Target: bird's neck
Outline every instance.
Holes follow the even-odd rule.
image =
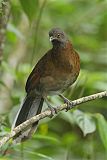
[[[51,54],[53,62],[57,65],[59,65],[59,66],[63,64],[63,66],[67,66],[70,62],[70,58],[72,57],[73,49],[72,44],[69,42],[68,42],[63,46],[59,46],[61,45],[57,46],[57,45],[52,48],[52,54]]]
[[[73,50],[72,44],[68,41],[64,44],[58,44],[54,45],[52,49],[52,54],[54,55],[52,55],[54,59],[56,57],[61,59],[64,58],[64,55],[66,58],[67,54],[72,53],[71,51]]]
[[[56,51],[57,49],[57,51],[66,49],[68,46],[68,45],[71,46],[70,42],[69,41],[65,42],[67,43],[59,42],[54,43],[53,48],[52,49]]]

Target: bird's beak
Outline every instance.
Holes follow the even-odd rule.
[[[52,36],[49,38],[51,42],[56,39],[58,38]]]

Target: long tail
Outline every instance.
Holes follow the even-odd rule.
[[[14,122],[12,126],[12,130],[14,128],[25,121],[38,114],[41,113],[42,108],[44,100],[41,96],[32,97],[28,96],[26,96],[26,97],[17,114]],[[18,143],[27,139],[31,137],[32,133],[33,134],[37,127],[38,123],[38,121],[36,122],[31,126],[29,126],[26,130],[22,131],[14,137],[14,143]]]

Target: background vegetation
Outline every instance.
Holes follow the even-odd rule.
[[[94,1],[86,0],[10,0],[10,6],[9,19],[5,36],[5,42],[2,57],[2,62],[0,66],[0,136],[1,138],[10,131],[13,118],[19,107],[21,102],[25,95],[25,91],[24,88],[26,80],[32,68],[36,63],[46,52],[51,46],[48,37],[48,31],[54,27],[61,27],[68,35],[72,42],[74,47],[78,52],[81,58],[81,73],[76,83],[63,94],[70,99],[76,99],[80,97],[99,92],[107,89],[107,0],[92,0]],[[83,104],[68,112],[61,112],[59,115],[52,119],[45,119],[41,121],[37,131],[31,139],[22,144],[15,145],[13,144],[9,145],[9,143],[3,147],[4,152],[0,151],[0,160],[16,160],[20,159],[25,160],[61,160],[59,159],[68,160],[103,160],[107,159],[107,98],[102,98],[104,99],[97,100]],[[54,96],[49,99],[54,106],[62,103],[58,97]],[[0,0],[0,16],[2,17],[4,13],[1,6],[1,3],[8,7],[7,0]],[[2,20],[0,17],[0,28],[2,31]]]

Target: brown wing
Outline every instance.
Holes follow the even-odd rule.
[[[26,84],[25,89],[27,93],[31,91],[34,87],[35,86],[38,84],[40,78],[40,74],[36,68],[36,65],[35,67],[32,71],[27,80]]]
[[[43,76],[44,75],[46,71],[44,67],[48,65],[44,65],[47,63],[47,58],[50,62],[50,49],[38,62],[30,74],[27,80],[25,88],[26,92],[29,93],[30,91],[35,89],[38,85],[40,81],[41,76]]]

